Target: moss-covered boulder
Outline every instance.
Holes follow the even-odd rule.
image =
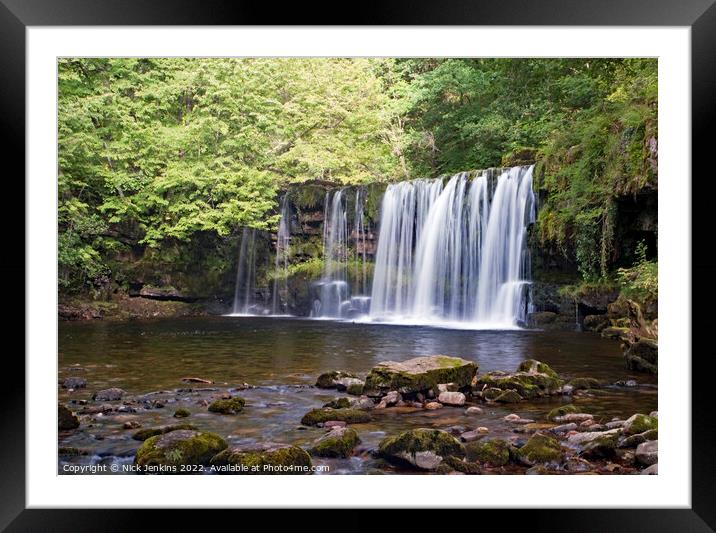
[[[579,390],[596,389],[601,388],[601,384],[599,380],[589,377],[579,377],[571,380],[567,383],[575,390]]]
[[[658,429],[653,429],[642,433],[626,436],[619,444],[619,448],[634,448],[640,444],[647,441],[652,440],[658,440]]]
[[[658,428],[658,420],[657,418],[642,414],[636,414],[625,421],[623,428],[624,434],[627,436],[641,433]]]
[[[347,372],[337,371],[331,371],[322,374],[317,378],[316,387],[326,389],[345,389],[350,384],[363,382],[356,376]]]
[[[624,355],[627,368],[635,371],[653,373],[658,373],[658,343],[655,339],[641,338],[633,343],[625,350]]]
[[[387,460],[403,464],[407,463],[422,470],[435,470],[446,457],[452,456],[461,458],[465,456],[465,449],[463,444],[453,436],[444,431],[434,429],[420,428],[402,432],[395,436],[387,437],[380,442],[377,454]]]
[[[589,315],[585,316],[583,322],[583,326],[584,330],[589,331],[599,332],[609,325],[609,320],[608,315],[602,314],[600,315]]]
[[[180,408],[176,409],[173,416],[176,418],[185,418],[190,416],[191,412],[186,408]]]
[[[341,409],[351,408],[351,402],[348,398],[342,397],[344,398],[337,398],[328,402],[323,405],[324,408]]]
[[[401,362],[390,361],[381,363],[372,369],[365,382],[365,390],[374,393],[386,393],[390,391],[397,391],[403,394],[423,392],[432,389],[437,390],[437,384],[453,383],[456,388],[469,387],[479,367],[473,362],[464,359],[442,355],[434,356],[420,357]]]
[[[592,458],[609,457],[613,456],[618,445],[621,432],[621,428],[617,428],[608,431],[586,432],[577,433],[569,436],[567,440],[568,444],[577,447],[580,455]]]
[[[356,396],[361,396],[364,391],[364,384],[361,380],[357,380],[349,384],[346,386],[345,393]]]
[[[547,415],[547,419],[554,422],[556,418],[564,416],[568,414],[577,413],[580,411],[575,405],[571,404],[567,404],[550,410]]]
[[[517,370],[519,372],[524,372],[532,374],[538,373],[547,375],[554,378],[559,378],[558,374],[547,364],[537,360],[533,359],[529,359],[520,363]]]
[[[215,471],[222,474],[286,474],[293,475],[310,474],[312,464],[310,456],[307,452],[298,446],[273,443],[261,443],[227,448],[213,457],[211,464]]]
[[[144,441],[154,436],[161,435],[179,430],[198,430],[193,424],[184,423],[186,424],[178,424],[142,429],[136,432],[132,436],[133,439],[139,441]]]
[[[349,457],[352,453],[354,449],[360,442],[357,432],[353,429],[344,427],[336,427],[318,439],[309,451],[311,455],[320,457],[343,458]]]
[[[75,429],[79,427],[80,423],[79,418],[75,415],[64,405],[58,404],[58,429],[63,431]]]
[[[510,446],[508,442],[498,439],[494,439],[468,443],[465,445],[467,457],[470,461],[475,461],[495,466],[502,466],[508,463],[510,456]]]
[[[494,399],[495,402],[500,403],[518,403],[523,399],[515,390],[511,390],[504,391]]]
[[[520,448],[515,451],[515,455],[519,461],[525,464],[530,465],[540,464],[561,461],[564,455],[564,451],[556,439],[539,432],[537,432]]]
[[[630,329],[626,327],[609,326],[602,329],[600,335],[605,338],[609,338],[621,340],[628,341],[629,337]]]
[[[342,421],[348,424],[365,423],[371,421],[371,416],[364,411],[353,409],[342,409],[323,408],[319,409],[314,409],[305,414],[301,420],[301,424],[309,426],[313,426],[330,421]]]
[[[240,413],[242,411],[246,401],[240,397],[236,396],[229,399],[222,399],[216,400],[209,405],[208,410],[211,412],[232,415]]]
[[[151,472],[151,467],[179,467],[183,465],[208,465],[213,457],[227,447],[225,440],[219,436],[213,433],[188,430],[179,430],[151,437],[144,441],[136,453],[134,464],[149,470],[144,471]],[[157,472],[174,473],[190,473],[188,472],[156,469]]]

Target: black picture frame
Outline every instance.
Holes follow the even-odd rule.
[[[716,259],[711,259],[712,225],[707,217],[714,208],[714,177],[706,165],[710,157],[716,86],[716,0],[553,0],[451,1],[436,2],[403,0],[389,3],[364,3],[351,9],[351,21],[339,17],[345,7],[324,8],[302,4],[276,4],[221,0],[198,2],[183,0],[0,0],[0,118],[4,134],[6,204],[20,206],[33,200],[24,196],[25,154],[25,31],[27,26],[130,25],[194,25],[317,24],[319,11],[332,17],[329,24],[410,25],[690,26],[691,30],[692,102],[692,162],[684,162],[684,175],[670,178],[687,181],[692,170],[692,281],[702,299],[692,298],[692,391],[674,391],[678,394],[692,394],[692,505],[690,509],[549,510],[509,511],[509,517],[496,517],[493,511],[452,512],[449,527],[477,527],[497,518],[511,528],[524,527],[562,531],[716,531],[716,454],[711,382],[714,366],[705,331],[714,323],[713,307],[708,305],[706,295],[714,294]],[[14,350],[6,350],[3,390],[0,466],[0,527],[12,531],[124,531],[146,523],[146,511],[108,510],[25,510],[25,464],[29,459],[25,452],[25,366]],[[2,264],[6,288],[5,297],[15,302],[24,301],[18,279],[32,282],[25,275],[24,235],[14,230],[21,215],[6,208],[6,257]],[[162,519],[163,528],[190,528],[192,520],[185,512],[175,511]],[[365,511],[351,511],[354,517],[342,517],[349,528],[376,527],[376,521],[366,519]],[[414,511],[400,529],[414,521],[417,528],[424,519],[423,512]],[[265,520],[254,511],[242,517],[242,524]],[[16,321],[25,320],[17,302],[11,309]],[[665,357],[689,358],[690,353],[664,354]],[[222,517],[212,516],[211,523],[216,524]],[[81,506],[82,494],[76,495]]]

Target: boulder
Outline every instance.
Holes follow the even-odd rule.
[[[547,415],[547,419],[553,421],[558,417],[564,416],[564,415],[572,413],[578,413],[578,408],[572,404],[568,404],[552,409]]]
[[[483,391],[483,397],[490,399],[487,394],[487,389],[513,390],[518,393],[521,397],[530,399],[548,395],[559,390],[563,383],[555,372],[545,363],[531,359],[522,362],[515,373],[509,374],[497,371],[484,374],[476,379],[476,388]]]
[[[188,409],[184,408],[179,408],[175,410],[174,414],[174,418],[184,418],[188,417],[192,414],[191,413]]]
[[[560,462],[564,456],[564,451],[557,440],[538,431],[521,447],[515,451],[515,455],[518,460],[524,464],[531,466],[537,464],[556,462]]]
[[[441,392],[438,397],[438,401],[444,405],[457,406],[464,406],[466,398],[464,394],[460,392],[453,392],[447,391],[445,392]]]
[[[68,377],[63,380],[62,387],[66,389],[78,389],[86,387],[86,380],[82,378],[76,377]]]
[[[465,457],[465,448],[457,439],[445,431],[424,428],[420,428],[402,432],[396,436],[387,437],[380,442],[378,449],[378,455],[388,460],[409,464],[422,470],[435,470],[445,457],[452,456],[460,458]]]
[[[658,429],[658,419],[642,414],[635,414],[624,422],[623,429],[626,436],[638,434],[653,429]]]
[[[116,401],[121,400],[126,393],[125,391],[119,388],[110,388],[95,392],[92,397],[93,400],[100,401]]]
[[[309,451],[311,455],[320,457],[343,458],[347,458],[352,454],[353,450],[360,442],[357,432],[353,429],[344,427],[335,427],[317,440]]]
[[[581,423],[587,421],[593,421],[593,415],[585,413],[569,413],[562,416],[558,416],[553,419],[553,421],[560,424],[573,422],[576,423]]]
[[[568,437],[567,441],[570,445],[578,447],[581,455],[589,457],[608,457],[613,456],[618,443],[618,440],[622,430],[618,428],[612,430],[597,432],[592,431],[572,434]]]
[[[471,442],[465,446],[468,460],[488,464],[494,466],[502,466],[508,463],[510,456],[510,444],[503,440],[495,439],[485,440],[477,442]]]
[[[420,357],[401,362],[388,361],[379,364],[372,369],[365,382],[365,390],[383,393],[394,390],[404,394],[418,393],[432,389],[437,390],[437,385],[444,383],[454,383],[458,388],[469,387],[477,371],[478,367],[475,363],[459,358],[442,355],[433,356]]]
[[[362,384],[362,381],[352,374],[340,371],[331,371],[321,374],[318,378],[315,385],[319,388],[328,389],[336,389],[340,386],[346,388],[348,383],[352,382],[347,380],[356,380]]]
[[[337,398],[328,402],[323,405],[324,408],[340,409],[351,408],[351,401],[347,398],[343,397],[341,398]]]
[[[500,403],[516,403],[521,402],[522,398],[516,391],[512,390],[506,390],[494,399],[495,402]]]
[[[643,442],[637,446],[635,456],[638,463],[648,466],[658,463],[658,440]]]
[[[584,330],[589,331],[599,332],[609,325],[609,317],[604,314],[599,315],[588,315],[584,317],[582,326]]]
[[[198,430],[193,424],[176,424],[174,425],[169,425],[143,429],[134,433],[132,436],[133,440],[144,441],[154,436],[160,435],[179,430]]]
[[[641,471],[640,474],[643,475],[658,475],[658,463],[655,463]]]
[[[213,457],[211,464],[218,473],[235,474],[310,474],[312,465],[310,455],[300,447],[286,444],[268,443],[260,443],[241,446],[230,447],[222,451]]]
[[[658,429],[653,429],[637,434],[628,436],[622,440],[618,447],[625,448],[634,448],[640,444],[647,441],[652,440],[658,440]]]
[[[371,421],[370,415],[364,411],[355,409],[340,409],[323,408],[319,409],[314,409],[305,414],[301,420],[301,424],[308,426],[313,426],[330,421],[342,421],[348,424],[365,423]]]
[[[208,465],[213,457],[227,447],[227,443],[219,436],[213,433],[188,430],[178,430],[164,434],[151,437],[144,441],[136,453],[134,464],[143,467],[177,467],[183,465]],[[168,470],[167,473],[188,473],[186,472],[174,471]]]
[[[58,429],[62,431],[75,429],[79,427],[80,423],[79,418],[66,407],[64,405],[58,404]]]
[[[465,410],[465,414],[468,415],[473,415],[482,414],[483,411],[482,408],[475,406],[470,406]]]
[[[631,370],[658,374],[658,342],[652,339],[642,338],[629,346],[624,353],[626,367]]]
[[[570,380],[568,384],[575,390],[579,390],[596,389],[601,387],[601,383],[597,379],[589,377],[581,377]]]
[[[240,397],[236,396],[228,399],[221,399],[213,401],[207,408],[211,412],[223,414],[234,415],[239,413],[242,411],[246,401]]]

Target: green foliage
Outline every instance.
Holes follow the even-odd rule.
[[[617,270],[617,278],[620,285],[622,294],[628,298],[636,300],[640,302],[654,302],[658,300],[658,263],[647,259],[647,247],[645,242],[641,241],[636,248],[635,254],[637,259],[632,267],[628,268],[621,268]]]

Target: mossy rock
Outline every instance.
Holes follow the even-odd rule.
[[[340,381],[347,378],[358,379],[355,375],[348,373],[340,371],[331,371],[322,374],[318,377],[316,383],[316,387],[320,388],[329,389],[333,389],[339,387]]]
[[[191,413],[188,409],[184,408],[177,408],[173,416],[176,418],[184,418],[188,417],[192,414]]]
[[[545,374],[553,378],[559,378],[558,374],[547,364],[537,360],[533,359],[529,359],[520,363],[517,370],[519,372],[524,372],[533,374],[538,373]]]
[[[449,456],[444,458],[442,462],[436,471],[436,473],[450,473],[451,471],[455,471],[471,475],[478,475],[483,473],[482,467],[479,463],[465,461],[453,456]]]
[[[187,423],[183,424],[180,424],[141,429],[132,435],[132,439],[139,441],[145,441],[151,437],[168,433],[179,430],[197,430],[196,426]]]
[[[657,418],[642,414],[636,414],[625,421],[623,428],[624,434],[627,436],[643,433],[650,430],[658,429],[658,420]]]
[[[578,378],[574,378],[567,383],[572,386],[576,390],[581,390],[596,389],[601,388],[601,383],[597,379],[589,377],[582,377]]]
[[[203,465],[208,465],[213,457],[227,447],[226,440],[213,433],[188,430],[178,430],[164,434],[151,437],[144,441],[136,453],[134,464],[141,467],[162,466]]]
[[[623,340],[627,341],[630,331],[629,327],[619,327],[611,326],[605,328],[601,331],[600,335],[605,338],[610,338]]]
[[[465,447],[455,437],[444,431],[425,428],[404,431],[398,435],[384,438],[380,443],[378,449],[378,455],[386,459],[409,464],[425,470],[435,470],[445,457],[453,456],[461,458],[465,456]]]
[[[473,362],[459,358],[442,355],[420,357],[401,362],[390,361],[381,363],[373,368],[366,379],[364,390],[384,393],[395,390],[403,394],[415,393],[437,388],[437,384],[454,383],[456,388],[469,387],[478,369],[477,365]]]
[[[320,457],[343,458],[349,457],[352,453],[354,449],[360,442],[357,432],[353,429],[349,428],[335,428],[327,433],[317,440],[309,451],[311,455]]]
[[[208,411],[223,414],[233,415],[241,412],[245,404],[245,400],[240,397],[236,396],[229,399],[222,399],[216,400],[209,405]]]
[[[350,395],[359,396],[363,395],[364,387],[363,381],[359,383],[353,383],[349,384],[346,388],[346,393]]]
[[[75,429],[79,427],[80,423],[79,418],[66,407],[64,405],[58,404],[58,429],[62,431]]]
[[[548,395],[553,391],[559,389],[563,384],[562,380],[551,376],[546,373],[532,373],[520,371],[512,374],[505,374],[501,372],[492,372],[482,375],[477,378],[477,388],[480,389],[484,387],[491,388],[496,388],[503,391],[508,390],[515,390],[521,397],[530,399]]]
[[[547,415],[547,419],[554,422],[557,417],[564,416],[568,414],[581,412],[576,406],[572,404],[568,404],[552,409]]]
[[[503,392],[493,400],[496,402],[499,403],[518,403],[523,399],[516,391],[512,390],[508,390]]]
[[[591,458],[609,457],[613,456],[618,445],[620,435],[620,431],[607,431],[605,432],[601,432],[594,438],[582,444],[581,455]]]
[[[508,463],[510,456],[510,444],[504,440],[496,439],[491,440],[485,440],[468,443],[465,447],[466,449],[467,458],[472,461],[476,461],[494,466],[502,466]]]
[[[515,456],[524,464],[531,465],[561,461],[563,457],[564,452],[557,440],[541,433],[537,432],[520,448],[515,452]]]
[[[271,443],[256,444],[227,448],[213,457],[210,464],[216,468],[217,473],[242,474],[276,474],[293,475],[310,474],[312,464],[310,455],[300,447],[292,445]]]
[[[324,408],[341,409],[351,408],[351,403],[348,398],[342,397],[344,398],[337,398],[328,402],[323,405]]]
[[[314,409],[305,414],[301,420],[301,424],[309,426],[313,426],[330,421],[342,421],[348,424],[365,423],[372,420],[370,415],[363,411],[355,409],[340,409],[323,408],[319,409]]]
[[[502,394],[503,390],[498,388],[492,387],[488,387],[482,391],[482,397],[486,400],[490,400],[490,401],[494,400]]]

